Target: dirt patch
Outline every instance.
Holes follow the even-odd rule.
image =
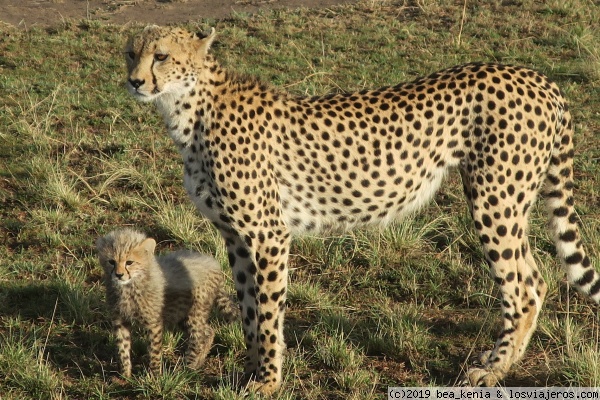
[[[234,13],[255,13],[264,9],[287,8],[322,8],[337,4],[350,2],[342,0],[223,0],[216,2],[200,0],[60,0],[16,1],[12,0],[0,0],[0,21],[17,27],[26,28],[34,26],[52,26],[66,21],[87,19],[103,21],[116,24],[124,24],[132,22],[164,24],[179,23],[198,20],[204,18],[214,18],[219,19],[226,18]]]

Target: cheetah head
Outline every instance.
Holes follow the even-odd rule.
[[[153,25],[147,27],[141,32],[133,36],[128,40],[125,50],[125,54],[128,70],[128,79],[126,85],[129,92],[140,101],[148,102],[153,101],[164,95],[174,95],[183,94],[188,91],[198,79],[199,67],[204,59],[215,37],[215,31],[212,27],[208,34],[200,33],[195,34],[179,28],[169,28]]]
[[[154,264],[154,252],[156,244],[155,240],[151,238],[147,238],[142,234],[136,231],[126,229],[112,232],[96,241],[96,246],[101,265],[105,273],[105,278],[117,285],[124,285],[129,283],[137,277],[147,275],[148,271]]]

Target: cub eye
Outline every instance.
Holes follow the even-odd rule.
[[[158,53],[154,55],[154,59],[157,61],[164,61],[168,58],[168,54],[162,54]]]
[[[112,259],[107,261],[109,262],[108,263],[112,266],[114,266],[112,267],[116,266],[116,261]]]
[[[128,57],[133,60],[135,57],[135,53],[132,51],[128,51],[130,52],[126,52],[127,57]]]
[[[133,263],[133,261],[129,260],[125,262],[126,266],[131,266]]]

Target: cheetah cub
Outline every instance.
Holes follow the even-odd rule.
[[[202,364],[211,346],[215,333],[208,323],[210,311],[215,303],[227,320],[238,318],[239,310],[223,289],[223,281],[224,277],[216,260],[209,256],[185,250],[158,257],[154,255],[156,242],[142,233],[128,228],[113,231],[97,240],[96,245],[101,265],[104,270],[107,302],[113,314],[113,323],[116,335],[121,369],[121,374],[126,377],[131,377],[131,361],[130,357],[131,339],[131,323],[135,321],[139,323],[147,330],[150,344],[150,369],[155,372],[160,372],[161,363],[163,326],[174,325],[184,321],[190,339],[185,357],[187,366],[197,368]]]

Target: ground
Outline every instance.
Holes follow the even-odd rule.
[[[285,8],[320,8],[347,2],[342,0],[222,0],[218,2],[209,2],[202,0],[79,0],[72,1],[62,0],[17,1],[8,0],[0,2],[0,21],[24,28],[36,25],[49,26],[68,20],[76,20],[87,19],[104,21],[119,24],[125,24],[130,22],[166,24],[186,22],[206,18],[222,19],[236,13],[254,13],[264,9]]]

